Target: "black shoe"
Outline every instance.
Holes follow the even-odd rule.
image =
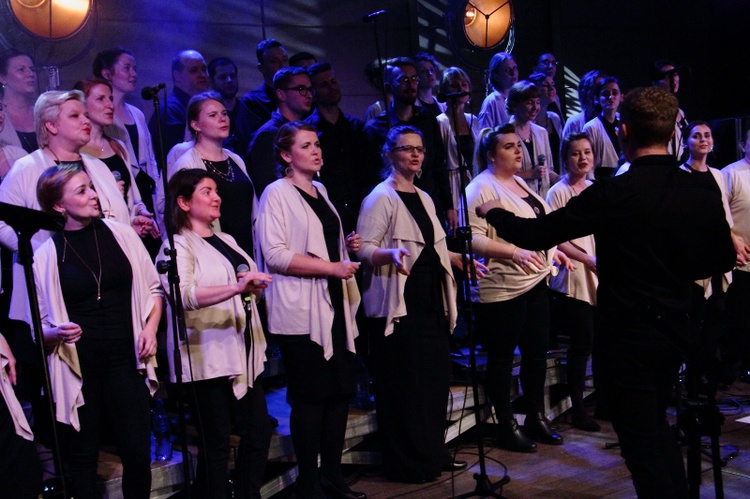
[[[536,444],[529,439],[520,428],[515,419],[499,421],[496,442],[497,447],[516,452],[522,452],[527,453],[536,452]]]
[[[552,428],[549,421],[544,415],[543,413],[534,413],[536,414],[527,415],[524,425],[524,431],[531,439],[547,445],[559,445],[563,444],[563,438],[556,432]]]
[[[461,460],[454,460],[443,464],[442,471],[447,472],[458,472],[464,470],[468,467],[468,462]]]
[[[335,485],[324,476],[320,474],[320,484],[328,499],[366,499],[366,493],[351,490],[343,481],[338,485]]]

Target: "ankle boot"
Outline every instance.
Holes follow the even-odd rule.
[[[554,445],[561,445],[563,442],[563,438],[556,432],[552,428],[549,420],[545,417],[542,412],[527,415],[524,425],[524,430],[528,437],[543,444]]]
[[[499,421],[496,441],[496,445],[501,448],[515,452],[522,452],[527,453],[536,452],[536,444],[527,437],[518,425],[517,421],[514,419]]]
[[[600,426],[587,412],[583,403],[583,396],[582,392],[579,392],[571,394],[572,409],[571,407],[572,421],[573,426],[578,429],[589,432],[597,432],[601,430]]]

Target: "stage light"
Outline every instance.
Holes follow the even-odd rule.
[[[13,14],[19,23],[32,34],[47,40],[62,40],[73,36],[83,28],[90,16],[93,0],[8,0]]]
[[[513,19],[513,8],[510,0],[471,0],[465,4],[463,18],[463,27],[466,38],[474,47],[485,49],[494,48],[505,40],[511,28]]]

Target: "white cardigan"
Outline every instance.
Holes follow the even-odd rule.
[[[562,266],[557,276],[552,276],[550,280],[550,288],[572,298],[586,302],[596,307],[596,294],[598,286],[598,277],[596,273],[581,263],[575,262],[576,268],[573,272]],[[547,195],[547,202],[554,211],[565,206],[577,194],[567,182],[565,177],[561,180],[553,185]],[[580,250],[591,256],[596,256],[594,235],[590,234],[568,241]],[[591,180],[586,180],[586,187],[592,185]]]
[[[136,364],[133,368],[146,371],[146,381],[152,396],[159,384],[155,375],[156,357],[151,357],[144,363],[137,358],[138,338],[155,304],[155,299],[161,299],[163,295],[158,276],[149,255],[140,239],[130,226],[104,219],[104,224],[110,229],[131,265],[133,280],[131,295],[132,325]],[[56,411],[56,420],[62,423],[72,425],[77,431],[81,429],[77,409],[85,403],[81,390],[83,384],[77,352],[75,344],[58,342],[48,356],[49,371]],[[69,321],[60,283],[56,248],[53,240],[49,239],[34,253],[34,271],[39,301],[39,306],[43,327],[53,327]],[[30,314],[25,320],[31,324]]]
[[[357,231],[362,237],[362,248],[357,254],[361,261],[366,264],[363,270],[363,305],[367,317],[386,317],[385,336],[390,335],[400,318],[407,315],[404,293],[407,277],[397,271],[393,263],[375,267],[371,266],[373,254],[376,250],[402,247],[408,250],[411,256],[403,257],[406,268],[410,268],[418,258],[426,244],[418,225],[396,191],[389,184],[387,180],[377,185],[363,201],[357,224]],[[449,259],[445,232],[436,215],[434,203],[427,193],[417,188],[416,191],[429,216],[433,226],[435,238],[434,245],[445,273],[443,292],[443,302],[445,314],[448,319],[451,332],[455,327],[457,315],[456,300],[456,286]]]
[[[537,164],[537,159],[539,155],[543,154],[547,157],[545,163],[550,171],[553,169],[553,155],[549,141],[548,133],[546,129],[532,122],[530,124],[530,131],[534,149],[534,159],[530,155],[528,149],[524,146],[522,150],[523,157],[521,171],[531,171]],[[535,194],[539,194],[539,180],[535,178],[533,179],[525,180],[526,186]]]
[[[322,225],[316,214],[289,180],[280,179],[267,186],[261,197],[257,223],[257,231],[267,271],[273,274],[273,282],[266,291],[268,310],[268,325],[270,333],[286,335],[310,335],[310,340],[322,346],[326,360],[334,355],[331,332],[334,316],[334,310],[328,290],[328,280],[327,276],[313,277],[300,277],[286,274],[294,254],[329,261]],[[343,283],[344,309],[348,351],[355,352],[354,339],[358,334],[355,315],[360,302],[360,294],[353,276]],[[341,261],[348,260],[343,232],[339,234],[339,253]],[[326,188],[318,182],[313,182],[319,193],[335,213],[337,213],[327,196]]]
[[[595,168],[602,166],[606,167],[617,168],[619,160],[618,154],[598,116],[586,123],[582,131],[588,134],[591,139],[594,155],[594,160]]]
[[[5,348],[6,344],[4,341],[0,343],[0,394],[5,402],[13,422],[16,435],[33,442],[33,434],[22,408],[16,397],[12,384],[6,371],[12,353]],[[0,334],[0,339],[2,338],[2,334]]]
[[[475,253],[484,256],[489,241],[506,242],[486,220],[475,215],[477,206],[491,200],[499,199],[504,209],[524,218],[535,218],[535,214],[529,204],[505,186],[487,169],[474,178],[467,188],[467,202],[469,206],[469,220],[472,232],[472,242]],[[542,251],[536,253],[548,265],[538,273],[527,273],[526,269],[513,262],[511,258],[505,259],[483,257],[484,262],[490,269],[479,283],[478,288],[472,289],[472,299],[481,303],[490,303],[509,300],[525,293],[549,275],[556,247],[552,247],[546,253],[546,258]],[[531,190],[522,178],[514,176],[516,183],[541,203],[548,214],[551,210],[544,200]]]
[[[266,343],[255,300],[250,301],[250,321],[251,350],[247,353],[244,336],[246,315],[241,296],[237,295],[213,305],[200,307],[196,297],[196,287],[229,285],[237,283],[237,271],[226,257],[196,233],[185,228],[180,234],[175,234],[174,238],[177,254],[177,267],[180,278],[180,287],[187,331],[187,340],[180,342],[183,382],[197,381],[229,376],[236,399],[241,399],[264,369]],[[256,263],[241,249],[229,234],[215,232],[220,240],[247,260],[251,272],[257,271]],[[168,326],[167,345],[170,352],[175,348],[171,321]],[[171,381],[176,382],[174,361],[171,355],[169,359]],[[169,289],[168,276],[161,274],[161,280],[165,289]],[[164,260],[163,251],[160,251],[157,261]],[[162,250],[169,247],[165,241]]]
[[[16,161],[13,167],[0,185],[0,201],[19,206],[37,210],[41,210],[36,193],[37,182],[43,172],[48,168],[55,165],[54,161],[40,150],[36,151]],[[82,154],[83,164],[98,195],[104,218],[113,220],[130,225],[130,213],[113,175],[105,164],[92,156]],[[24,320],[27,315],[28,300],[23,269],[19,263],[13,263],[13,290],[11,298],[9,317],[16,320]],[[13,251],[18,251],[18,241],[14,229],[0,221],[0,244]],[[34,251],[52,235],[49,231],[40,230],[33,235],[31,242]]]
[[[113,125],[104,127],[105,133],[109,136],[118,140],[125,144],[127,152],[131,159],[130,165],[133,175],[137,175],[138,171],[142,170],[153,179],[159,179],[160,176],[153,148],[152,141],[145,116],[141,110],[131,104],[125,103],[125,107],[131,114],[134,120],[137,130],[139,139],[137,155],[128,132],[123,121],[115,114]],[[142,158],[140,163],[137,161]]]

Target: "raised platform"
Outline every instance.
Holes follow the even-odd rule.
[[[268,498],[293,484],[297,475],[294,452],[289,429],[289,407],[286,403],[286,388],[268,390],[267,397],[269,413],[278,419],[279,425],[274,431],[269,452],[269,476],[261,491],[262,497]],[[347,464],[378,464],[380,460],[375,435],[377,429],[375,409],[365,410],[350,408],[343,462]],[[446,442],[450,442],[476,425],[473,390],[470,385],[452,385],[446,412]],[[547,374],[545,394],[545,409],[547,416],[553,419],[570,407],[569,397],[561,395],[560,383],[564,383],[564,353],[551,353],[547,361]],[[152,461],[152,488],[151,499],[159,499],[172,496],[182,485],[182,454],[176,447],[171,461]],[[103,451],[100,455],[99,474],[106,479],[106,499],[121,499],[121,463],[115,454]],[[494,417],[494,410],[486,403],[483,387],[479,386],[480,415],[483,422]],[[455,362],[455,379],[467,379],[468,356]],[[521,395],[518,373],[520,366],[518,357],[513,371],[514,381],[511,398],[518,399]],[[191,445],[192,464],[194,470],[197,449]],[[478,361],[480,374],[484,363],[483,354],[478,354]],[[237,439],[233,436],[233,446],[237,445]],[[188,437],[195,434],[191,427]]]

